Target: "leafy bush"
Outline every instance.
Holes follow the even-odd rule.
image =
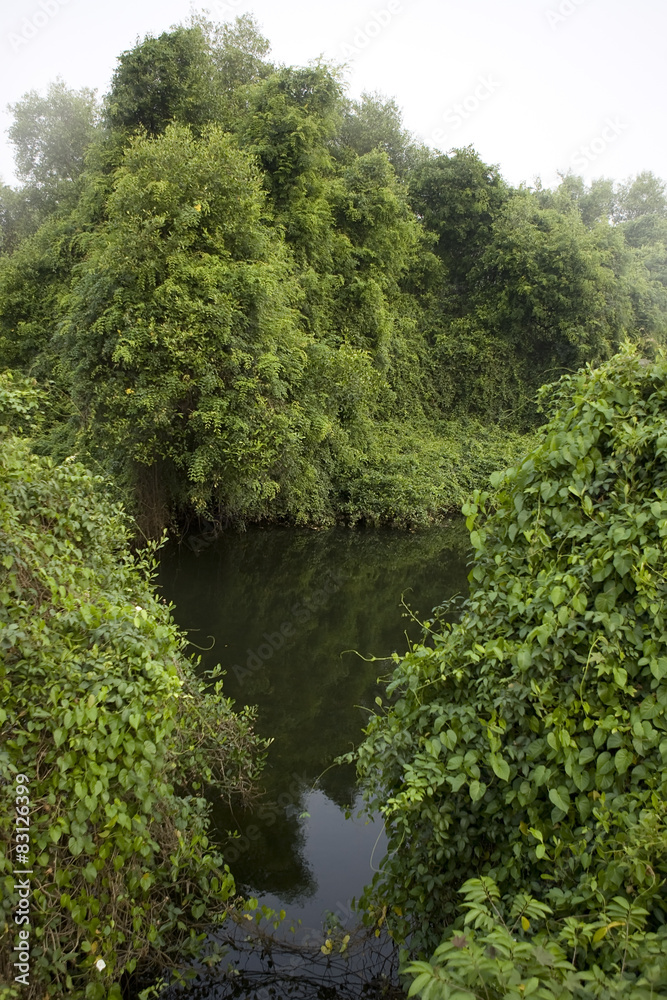
[[[217,683],[213,692],[202,689],[182,651],[185,641],[150,585],[155,545],[134,558],[128,549],[129,523],[121,509],[103,497],[103,481],[72,460],[59,466],[30,452],[29,442],[10,433],[7,424],[26,420],[35,400],[30,382],[1,377],[0,397],[3,443],[0,460],[0,769],[5,804],[0,819],[1,950],[0,979],[13,982],[19,899],[14,868],[31,870],[29,903],[30,967],[28,997],[112,998],[121,996],[121,982],[135,971],[180,964],[202,950],[205,929],[225,917],[235,893],[234,880],[222,858],[209,847],[204,784],[215,784],[224,796],[248,790],[256,774],[262,746],[252,733],[250,712],[235,714]]]
[[[497,885],[488,877],[468,880],[461,889],[466,912],[461,930],[453,929],[437,948],[430,962],[413,961],[404,970],[414,977],[408,996],[418,994],[425,1000],[470,1000],[474,997],[520,999],[531,996],[538,1000],[571,1000],[585,998],[646,1000],[665,994],[656,990],[667,985],[667,930],[663,926],[658,933],[645,933],[647,910],[619,895],[609,900],[595,919],[582,920],[569,916],[553,935],[546,929],[532,931],[533,924],[547,923],[552,912],[551,908],[520,891],[508,905],[501,901]],[[577,954],[591,962],[584,971],[577,970],[573,963]]]
[[[492,878],[505,905],[521,892],[550,907],[549,925],[558,940],[572,931],[568,955],[575,967],[587,968],[590,956],[572,930],[576,923],[613,928],[612,903],[643,915],[632,934],[652,933],[665,926],[667,858],[663,803],[667,797],[667,631],[665,623],[667,530],[667,361],[641,359],[628,347],[600,368],[565,377],[551,392],[552,415],[539,445],[520,465],[491,479],[497,490],[492,511],[488,492],[463,507],[475,552],[470,594],[460,623],[446,626],[400,660],[387,689],[391,703],[371,720],[357,763],[371,805],[384,813],[389,835],[387,859],[365,899],[421,957],[438,944],[444,926],[461,920],[458,893],[466,879]],[[611,934],[612,954],[604,967],[634,981],[617,935]]]
[[[489,475],[516,460],[530,447],[531,438],[464,419],[444,422],[434,426],[424,423],[409,427],[397,420],[378,423],[372,433],[370,446],[364,455],[355,454],[348,466],[341,460],[333,480],[338,488],[335,507],[351,521],[363,521],[373,524],[391,524],[403,527],[428,524],[448,513],[458,512],[473,490],[487,486]]]

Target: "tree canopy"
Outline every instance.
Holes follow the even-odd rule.
[[[250,15],[220,26],[202,16],[122,52],[100,115],[91,91],[70,92],[60,80],[42,97],[32,92],[14,106],[13,134],[22,186],[0,190],[0,361],[56,385],[61,403],[38,447],[60,456],[76,451],[114,472],[149,534],[167,522],[199,515],[326,522],[339,517],[394,521],[427,520],[457,506],[462,481],[442,479],[418,512],[403,485],[405,454],[413,454],[414,479],[431,482],[433,450],[456,449],[463,470],[480,421],[509,432],[528,433],[537,425],[536,390],[566,371],[610,357],[624,338],[662,343],[667,313],[664,183],[647,172],[621,185],[566,176],[555,191],[514,189],[470,147],[442,155],[416,143],[404,127],[395,100],[372,92],[352,101],[345,93],[340,70],[319,61],[305,67],[272,65],[269,44]]]

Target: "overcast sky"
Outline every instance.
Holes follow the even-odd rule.
[[[403,110],[405,126],[430,145],[444,151],[471,143],[487,162],[498,164],[507,181],[533,183],[538,176],[546,186],[557,183],[557,172],[572,171],[590,179],[604,175],[620,181],[647,169],[667,179],[667,138],[664,77],[667,4],[662,0],[395,0],[317,2],[313,0],[211,0],[205,3],[215,20],[228,20],[241,13],[253,13],[271,42],[274,61],[301,66],[320,56],[349,64],[347,76],[352,97],[370,89],[394,97]],[[0,12],[1,179],[13,183],[13,158],[5,131],[11,119],[5,108],[32,88],[42,92],[59,75],[71,87],[96,87],[100,95],[107,91],[117,56],[148,33],[157,34],[186,19],[195,6],[184,0],[35,0],[3,0]]]

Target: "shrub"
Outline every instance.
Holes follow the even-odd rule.
[[[251,731],[251,713],[234,714],[218,683],[206,692],[182,652],[185,642],[150,583],[156,545],[136,557],[129,551],[129,521],[118,506],[104,498],[103,481],[72,460],[59,465],[31,453],[28,441],[11,433],[7,424],[28,421],[34,400],[30,383],[1,377],[0,396],[3,443],[0,462],[0,775],[6,805],[0,817],[1,952],[0,979],[14,984],[17,932],[29,930],[29,989],[20,993],[26,997],[120,998],[122,981],[135,972],[178,965],[202,951],[205,929],[224,918],[235,895],[234,877],[207,839],[206,784],[215,784],[223,796],[250,789],[263,748]],[[21,903],[17,870],[30,872],[28,904]],[[27,913],[29,922],[15,922]]]
[[[667,790],[667,632],[665,626],[667,527],[667,360],[648,361],[627,348],[604,365],[563,378],[550,392],[552,413],[539,445],[520,465],[491,479],[497,490],[492,511],[489,493],[479,493],[464,509],[475,555],[470,577],[470,594],[460,623],[447,625],[400,660],[387,690],[391,702],[372,719],[357,758],[369,803],[383,812],[389,833],[388,857],[365,899],[417,956],[423,956],[439,943],[444,927],[462,919],[457,894],[467,879],[492,878],[506,907],[520,892],[550,907],[552,928],[595,924],[616,905],[643,915],[631,932],[652,934],[665,925],[667,860],[664,813]],[[568,955],[573,967],[587,968],[600,938],[587,950],[571,940]],[[614,933],[615,950],[604,967],[633,979]]]

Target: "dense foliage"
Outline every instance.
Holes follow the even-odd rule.
[[[137,969],[194,955],[204,928],[224,916],[235,890],[232,875],[208,847],[202,783],[217,782],[225,795],[248,787],[259,760],[249,714],[236,715],[219,690],[203,692],[182,655],[182,639],[149,585],[153,547],[138,562],[127,550],[132,523],[154,540],[168,523],[207,519],[423,524],[465,504],[476,554],[463,621],[439,628],[401,660],[388,688],[391,703],[372,721],[357,760],[372,802],[387,817],[391,852],[366,901],[418,957],[412,990],[427,998],[625,996],[643,1000],[665,986],[667,678],[664,614],[667,519],[666,448],[667,220],[665,184],[648,172],[622,184],[567,175],[555,190],[513,188],[469,147],[440,154],[411,140],[394,101],[373,93],[350,101],[335,66],[277,67],[250,16],[222,26],[199,17],[123,52],[103,102],[58,80],[44,97],[31,91],[11,108],[19,187],[0,186],[0,370],[9,369],[0,382],[0,605],[2,782],[31,795],[32,973],[39,995],[111,998]],[[538,393],[553,382],[551,422],[529,457],[515,466],[538,425]],[[7,849],[0,858],[6,940],[17,901]]]
[[[664,341],[667,312],[664,185],[649,173],[622,186],[567,177],[556,191],[513,189],[470,148],[439,154],[411,141],[394,101],[373,93],[351,102],[336,68],[318,62],[307,67],[273,66],[267,42],[248,15],[221,26],[197,17],[122,54],[101,107],[90,90],[71,91],[59,80],[44,98],[32,92],[14,105],[11,131],[22,187],[0,190],[0,365],[17,368],[50,385],[54,404],[36,447],[59,459],[75,453],[114,479],[146,535],[156,536],[168,522],[192,518],[283,519],[298,523],[329,523],[337,518],[406,524],[424,522],[457,508],[471,486],[484,486],[484,464],[470,462],[482,424],[497,468],[515,461],[522,448],[518,435],[536,426],[535,390],[567,370],[609,358],[624,338]]]
[[[667,824],[667,632],[665,627],[667,530],[667,359],[652,362],[627,347],[604,366],[564,377],[548,394],[552,414],[539,444],[518,466],[494,477],[496,510],[484,491],[464,506],[475,552],[468,596],[460,622],[440,629],[434,621],[428,639],[401,659],[387,688],[389,702],[371,721],[357,761],[372,806],[384,814],[389,835],[388,855],[367,899],[415,954],[423,955],[439,943],[444,925],[450,927],[432,962],[413,965],[416,990],[429,998],[498,997],[653,996],[667,986]]]
[[[149,583],[154,561],[150,548],[138,560],[128,552],[129,518],[105,497],[105,483],[73,460],[60,465],[31,453],[29,440],[17,432],[33,422],[41,400],[32,383],[4,376],[0,382],[0,681],[0,782],[2,789],[0,872],[1,898],[0,979],[26,997],[117,998],[131,974],[181,965],[201,952],[204,930],[224,917],[235,897],[234,878],[207,838],[208,807],[202,791],[212,785],[223,796],[249,792],[261,759],[262,744],[252,734],[252,713],[234,713],[218,687],[205,691],[182,651],[186,642]],[[21,884],[14,870],[29,869],[29,985],[14,982],[17,934],[24,929]]]

